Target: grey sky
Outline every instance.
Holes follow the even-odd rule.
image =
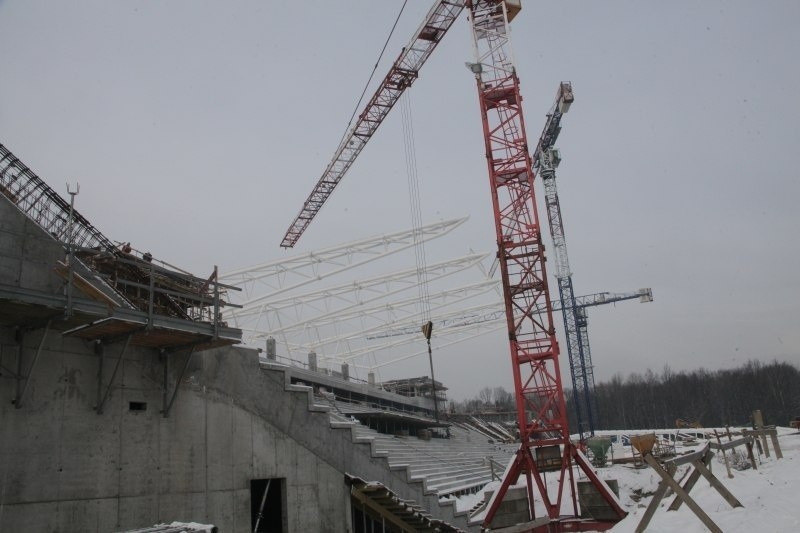
[[[797,278],[800,183],[793,158],[800,122],[799,3],[793,2],[527,2],[512,27],[529,137],[537,138],[560,80],[572,80],[577,97],[558,143],[563,159],[558,184],[577,294],[653,287],[656,302],[645,305],[626,303],[592,310],[589,328],[597,380],[632,371],[728,367],[750,359],[800,361],[800,290]],[[282,257],[278,242],[334,151],[401,2],[113,1],[5,1],[0,3],[0,140],[61,194],[66,180],[82,183],[77,208],[110,238],[127,241],[202,276],[216,264],[224,271]],[[428,249],[429,260],[495,248],[476,90],[464,63],[472,58],[466,18],[458,21],[422,72],[412,91],[417,160],[421,180],[423,221],[471,215],[467,228]],[[410,226],[400,114],[394,113],[379,132],[296,248],[303,252]],[[437,375],[457,397],[472,396],[481,385],[512,387],[507,347],[501,336],[437,355]],[[411,1],[386,54],[393,60],[431,4]]]

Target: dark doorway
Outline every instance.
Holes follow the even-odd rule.
[[[258,533],[284,533],[284,500],[283,495],[285,484],[285,478],[273,478],[271,479],[255,479],[250,481],[251,503],[251,531]],[[255,528],[258,521],[258,529]]]

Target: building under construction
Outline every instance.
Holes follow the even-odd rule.
[[[177,520],[210,523],[225,531],[474,531],[520,524],[515,530],[536,532],[608,530],[627,514],[609,486],[601,480],[569,432],[542,235],[533,183],[536,171],[549,179],[547,201],[551,230],[561,222],[553,180],[559,158],[551,149],[559,130],[558,119],[573,100],[571,85],[563,81],[539,144],[527,142],[520,89],[511,51],[509,24],[522,9],[518,0],[437,0],[350,129],[280,244],[293,247],[399,98],[416,80],[421,68],[462,11],[468,14],[476,62],[466,64],[475,78],[484,137],[506,329],[514,384],[516,436],[497,426],[444,420],[439,413],[445,387],[434,380],[430,338],[434,322],[424,317],[432,378],[380,383],[351,381],[346,363],[338,373],[319,368],[313,351],[306,365],[285,364],[272,353],[237,347],[243,332],[227,323],[235,284],[222,283],[215,266],[204,276],[194,276],[126,243],[111,241],[74,209],[74,192],[69,203],[0,145],[0,242],[4,243],[0,267],[0,392],[11,400],[0,408],[4,430],[0,530],[115,531]],[[588,392],[593,384],[588,347],[581,349],[585,315],[572,291],[562,231],[555,229],[561,307],[577,349],[569,352],[573,382]],[[455,496],[479,491],[494,479],[501,481],[494,493],[470,509],[458,509]],[[596,506],[582,506],[576,476],[583,476]],[[587,432],[592,433],[590,397],[580,399],[589,414]],[[518,436],[517,444],[498,444]]]
[[[514,447],[495,443],[488,428],[435,421],[430,381],[414,379],[382,383],[355,381],[347,375],[280,363],[255,350],[235,346],[242,334],[220,319],[233,287],[219,283],[212,268],[208,277],[196,277],[106,237],[6,148],[0,144],[0,343],[0,381],[2,436],[0,531],[122,531],[175,521],[215,524],[221,531],[252,531],[259,520],[258,531],[372,531],[373,524],[385,524],[387,531],[478,531],[467,510],[458,511],[452,496],[476,492],[497,476],[496,470],[513,455]],[[437,381],[436,393],[442,395],[446,387]]]

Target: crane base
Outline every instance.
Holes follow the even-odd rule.
[[[546,517],[540,518],[535,520],[506,527],[486,529],[485,532],[498,533],[557,533],[606,531],[611,529],[617,522],[609,522],[583,519],[570,516],[554,519],[550,519]]]

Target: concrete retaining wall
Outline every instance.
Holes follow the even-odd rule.
[[[456,513],[452,502],[439,505],[438,495],[425,491],[422,481],[410,481],[407,469],[391,470],[386,459],[373,451],[370,442],[356,442],[349,427],[332,427],[325,408],[314,406],[309,389],[292,385],[282,370],[263,368],[254,349],[228,348],[194,353],[168,418],[162,417],[164,361],[155,350],[130,347],[123,358],[100,415],[94,410],[109,384],[124,342],[104,346],[102,366],[94,344],[49,330],[34,370],[29,371],[45,330],[29,330],[18,338],[12,308],[0,301],[0,531],[106,532],[146,526],[173,520],[213,523],[226,533],[251,531],[250,480],[285,477],[286,532],[341,532],[350,530],[349,490],[344,481],[344,473],[382,482],[402,498],[415,501],[434,516],[468,530],[466,512]],[[53,295],[63,293],[63,282],[51,271],[56,260],[63,258],[64,249],[4,197],[0,197],[0,284]],[[19,409],[12,403],[23,382],[13,378],[22,357],[22,375],[30,377]],[[186,354],[169,355],[169,394],[175,386],[174,370],[182,368]]]
[[[242,404],[236,396],[254,396],[253,390],[242,390],[236,395],[212,384],[217,381],[234,385],[226,376],[250,369],[260,376],[255,351],[232,348],[221,352],[195,354],[169,418],[162,418],[161,362],[153,351],[130,349],[120,367],[102,415],[96,414],[98,357],[88,344],[50,332],[19,410],[11,402],[16,392],[16,381],[4,374],[0,381],[0,531],[111,531],[175,520],[214,523],[223,531],[252,531],[250,516],[250,479],[285,478],[288,531],[345,531],[349,518],[349,495],[342,473],[272,424],[265,417]],[[17,350],[12,329],[0,329],[1,358],[3,367],[16,369]],[[106,347],[103,384],[108,384],[122,344]],[[23,359],[29,365],[41,337],[41,330],[25,335]],[[147,403],[145,411],[130,410],[130,402]],[[184,355],[174,355],[173,369],[183,363]],[[277,403],[266,399],[264,410]]]

